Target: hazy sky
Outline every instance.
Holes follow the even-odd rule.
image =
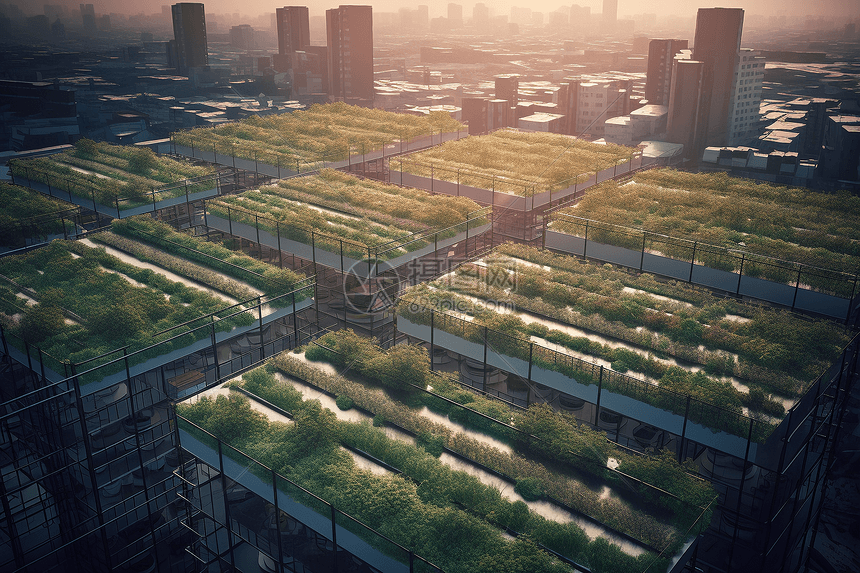
[[[860,0],[738,0],[730,2],[705,3],[701,0],[618,0],[618,16],[648,13],[685,16],[695,14],[697,8],[719,6],[744,8],[749,14],[782,15],[804,18],[808,14],[853,19],[860,16]],[[243,15],[254,16],[266,12],[273,12],[276,7],[295,4],[309,6],[311,14],[323,14],[326,9],[338,6],[339,0],[310,0],[306,2],[283,0],[279,3],[268,0],[205,0],[206,11],[213,13],[239,13]],[[551,12],[563,5],[577,4],[591,7],[593,13],[602,12],[602,0],[484,0],[498,15],[509,14],[511,6],[524,6],[536,11]],[[134,14],[159,12],[161,5],[176,3],[168,0],[85,0],[94,4],[97,13],[118,12]],[[402,6],[413,7],[419,4],[429,5],[431,17],[446,15],[448,0],[374,0],[370,2],[345,2],[343,3],[370,4],[379,11],[395,11]],[[7,3],[31,4],[60,3],[54,0],[7,0]],[[474,0],[455,2],[464,5],[464,17],[470,17]]]

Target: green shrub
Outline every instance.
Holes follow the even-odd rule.
[[[338,408],[344,411],[348,410],[354,407],[354,403],[352,399],[346,395],[342,394],[337,396],[335,401]]]
[[[416,444],[424,448],[427,453],[436,457],[440,457],[444,450],[445,442],[444,436],[434,434],[427,432],[421,432],[416,435]]]
[[[516,480],[515,491],[527,501],[535,501],[541,499],[543,495],[541,484],[538,479],[527,477]]]

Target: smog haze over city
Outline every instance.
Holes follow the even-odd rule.
[[[818,0],[811,2],[804,0],[740,0],[718,4],[726,7],[741,8],[749,15],[784,16],[788,19],[802,19],[809,15],[831,18],[857,17],[858,2],[849,0]],[[697,0],[650,0],[646,2],[631,0],[618,0],[618,13],[620,17],[644,13],[653,13],[659,17],[672,16],[694,16],[697,9],[708,4]],[[205,3],[207,13],[238,14],[245,17],[255,17],[269,13],[283,4],[269,0],[248,0],[241,2],[230,0],[210,0]],[[591,9],[592,13],[601,13],[602,0],[581,0],[564,3],[557,0],[541,0],[525,2],[520,0],[485,2],[496,15],[508,14],[512,6],[525,6],[533,11],[550,12],[574,3]],[[103,0],[93,3],[97,13],[122,13],[130,15],[155,13],[160,11],[162,5],[172,3],[165,0]],[[395,11],[401,8],[413,8],[420,2],[406,2],[395,0],[376,0],[371,2],[360,2],[360,4],[371,5],[375,11]],[[420,3],[429,6],[430,17],[445,16],[449,2],[442,0],[432,0]],[[311,14],[321,14],[336,3],[321,0],[313,0],[299,4],[308,6]],[[31,0],[22,3],[22,8],[41,6],[42,1]],[[463,2],[464,15],[470,14],[474,2]]]

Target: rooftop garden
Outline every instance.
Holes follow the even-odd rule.
[[[860,272],[860,222],[846,214],[860,212],[860,198],[843,193],[828,194],[731,177],[723,173],[697,174],[667,169],[638,172],[632,181],[621,184],[609,180],[591,188],[578,204],[559,213],[701,242],[708,244],[853,274]],[[641,238],[621,233],[601,233],[599,229],[589,230],[589,238],[639,250],[643,244]],[[563,219],[552,221],[550,229],[574,234],[580,225]],[[740,259],[723,258],[708,263],[724,270],[739,270]],[[672,253],[672,244],[660,244],[666,255],[689,258],[688,248]],[[783,269],[764,268],[759,271],[766,276],[782,281],[796,279],[796,275],[771,277],[767,275]],[[755,274],[756,270],[744,266],[745,273]]]
[[[143,205],[158,200],[186,195],[185,185],[162,192],[158,190],[189,179],[199,178],[214,173],[211,168],[193,165],[189,162],[156,155],[150,149],[93,142],[87,139],[77,141],[73,150],[45,157],[10,161],[10,168],[16,178],[38,182],[87,200],[93,200],[104,206],[113,207],[121,203],[123,208]],[[213,186],[212,181],[189,186],[187,191],[192,192]]]
[[[849,340],[849,333],[825,320],[800,319],[788,312],[716,297],[709,290],[674,281],[660,281],[648,274],[634,274],[610,265],[601,265],[524,246],[508,244],[500,247],[482,261],[461,266],[456,272],[432,283],[413,287],[402,295],[397,312],[412,323],[430,324],[430,309],[455,317],[453,321],[435,320],[435,325],[474,342],[483,343],[483,326],[489,330],[488,345],[499,353],[529,360],[531,343],[579,359],[566,362],[536,354],[534,364],[564,373],[582,384],[597,384],[593,363],[602,365],[681,396],[689,395],[700,401],[757,420],[754,439],[765,440],[786,411],[833,362]],[[683,401],[666,402],[659,392],[637,392],[634,397],[683,415]],[[695,419],[706,426],[747,437],[748,424],[725,427],[725,420]],[[630,392],[628,386],[612,376],[602,382],[605,389],[617,381],[616,392]],[[498,306],[497,301],[509,301],[510,307]]]
[[[46,237],[52,234],[63,234],[64,224],[62,213],[71,210],[74,206],[62,201],[48,197],[21,186],[0,182],[0,205],[4,205],[0,215],[0,245],[14,246],[17,237]]]
[[[169,227],[145,216],[113,222],[112,232],[99,233],[78,241],[55,241],[43,248],[0,260],[0,322],[12,335],[37,347],[59,362],[78,364],[126,346],[129,354],[147,348],[134,359],[138,362],[184,347],[199,338],[209,336],[209,329],[193,329],[212,322],[219,333],[252,324],[257,315],[246,311],[257,304],[258,297],[271,298],[291,290],[303,277],[287,270],[281,270],[225,248],[174,231]],[[292,299],[270,301],[271,306],[292,305]]]
[[[455,182],[465,185],[523,196],[570,187],[579,182],[583,182],[596,171],[610,167],[630,159],[637,150],[612,144],[600,145],[557,134],[520,132],[512,130],[499,130],[488,135],[476,136],[449,142],[402,158],[402,171],[417,175]],[[394,164],[400,168],[401,159]]]
[[[380,259],[390,259],[433,243],[435,234],[431,235],[427,231],[439,230],[438,239],[454,236],[458,231],[453,227],[466,221],[481,207],[469,198],[434,195],[421,190],[400,187],[366,179],[362,179],[326,168],[314,176],[287,179],[257,190],[211,200],[206,203],[207,214],[260,227],[274,235],[306,244],[313,244],[333,252],[343,250],[344,254],[357,259],[367,259],[370,248]],[[472,229],[484,220],[471,222]]]
[[[392,142],[406,141],[419,136],[460,131],[464,127],[447,113],[438,112],[422,117],[354,106],[342,102],[323,105],[313,105],[307,110],[277,115],[255,116],[214,128],[200,128],[173,133],[175,144],[206,150],[216,149],[218,153],[289,168],[299,163],[313,168],[316,163],[346,159],[350,153],[363,153],[379,149]]]
[[[264,368],[246,374],[237,387],[292,414],[293,423],[275,424],[253,410],[247,399],[237,394],[178,405],[178,413],[246,454],[447,571],[571,571],[545,548],[598,573],[646,569],[667,570],[668,556],[679,549],[690,526],[696,531],[707,527],[715,493],[707,483],[689,474],[687,468],[663,456],[636,456],[615,448],[600,434],[578,425],[573,418],[539,406],[521,412],[461,389],[453,379],[430,372],[427,352],[416,345],[399,345],[387,351],[347,330],[326,335],[302,354],[279,354]],[[659,547],[665,554],[647,550],[631,554],[601,535],[588,534],[574,522],[536,510],[535,500],[564,505],[646,545]],[[358,468],[349,453],[338,446],[369,456],[396,471],[382,475]],[[490,471],[516,483],[517,498],[483,481],[479,475]],[[310,386],[338,396],[330,411],[303,395]],[[633,484],[635,495],[608,494],[603,485]],[[480,471],[460,472],[446,452],[453,452]],[[363,422],[340,411],[358,407]],[[553,458],[552,470],[539,461]],[[332,366],[348,374],[336,374]]]

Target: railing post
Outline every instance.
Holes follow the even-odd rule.
[[[794,310],[799,289],[799,287],[801,276],[802,268],[799,264],[798,269],[796,285],[793,297],[793,300],[791,308],[792,312]]]
[[[691,260],[691,264],[689,278],[688,282],[692,283],[692,279],[693,271],[695,263],[695,258],[697,246],[697,241],[694,241],[694,245]]]
[[[298,335],[297,313],[296,302],[296,298],[295,289],[291,294],[293,314],[294,338],[294,345],[292,348],[298,347],[300,343]],[[316,303],[314,306],[317,307]],[[316,281],[316,277],[314,280]]]
[[[739,272],[739,276],[737,285],[736,290],[736,295],[739,295],[739,293],[741,282],[743,270],[745,259],[745,252],[742,252],[742,257]]]
[[[584,239],[583,254],[583,258],[587,258],[587,252],[588,230],[588,220],[586,220],[585,225]]]
[[[594,425],[597,426],[598,422],[602,390],[602,383],[604,375],[604,368],[601,364],[599,372],[598,389],[595,411]]]
[[[337,545],[336,522],[336,511],[334,505],[331,503],[329,503],[331,514],[331,519],[333,551],[333,557],[332,564],[333,562],[334,572],[336,573],[338,568],[337,559]]]
[[[279,226],[279,221],[276,220],[276,227],[277,241],[279,257],[279,267],[283,270],[283,262],[281,246],[281,240]]]
[[[488,344],[487,340],[488,336],[488,327],[484,326],[484,337],[483,366],[483,370],[482,391],[486,393],[487,373],[487,362]]]
[[[678,462],[681,463],[683,462],[683,454],[685,446],[685,438],[687,423],[689,415],[690,406],[691,400],[691,396],[689,393],[687,397],[684,418],[680,440],[678,454]]]
[[[434,369],[434,352],[435,348],[434,341],[435,314],[435,313],[431,308],[431,320],[430,345],[430,370],[433,371]]]
[[[533,353],[534,343],[530,341],[529,346],[529,356],[528,371],[527,378],[529,382],[532,382],[532,375],[533,357]]]
[[[643,231],[642,247],[640,259],[640,267],[639,269],[641,273],[643,270],[644,262],[644,258],[646,243],[647,231]]]
[[[214,313],[212,316],[212,321],[210,324],[210,336],[215,364],[216,381],[221,379],[220,371],[220,366],[217,353],[217,344],[214,321]],[[205,379],[204,382],[205,385]]]

